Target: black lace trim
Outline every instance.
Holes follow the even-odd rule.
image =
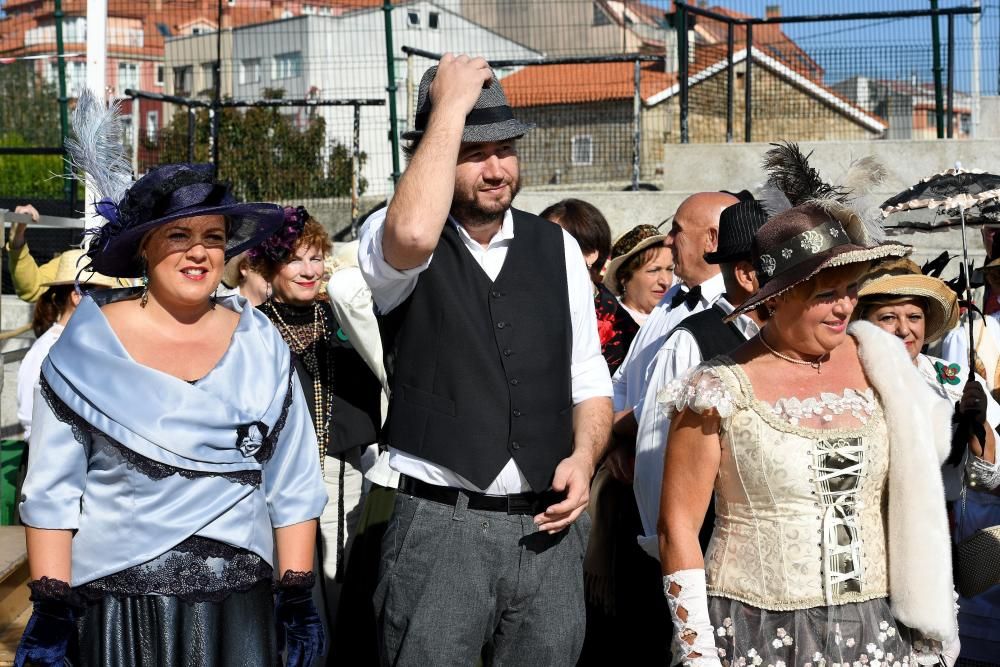
[[[40,376],[41,393],[58,420],[71,426],[75,439],[82,444],[87,444],[92,440],[94,435],[100,435],[101,446],[104,451],[112,453],[123,459],[129,469],[135,470],[152,479],[159,480],[177,474],[188,479],[196,479],[210,477],[222,477],[232,482],[252,486],[260,486],[262,478],[261,470],[222,472],[194,471],[158,462],[140,454],[95,428],[72,410],[50,387],[44,376]]]
[[[32,581],[27,584],[31,592],[29,599],[33,602],[44,601],[68,601],[72,595],[72,590],[69,584],[64,581],[44,576],[36,580]]]
[[[305,572],[291,570],[287,570],[276,585],[276,589],[290,590],[294,589],[309,590],[315,585],[316,577],[313,571]]]
[[[273,455],[276,448],[279,436],[285,425],[289,411],[293,398],[293,376],[295,372],[294,365],[290,363],[287,389],[280,414],[273,427],[268,434],[263,440],[261,448],[253,455],[255,459],[262,464],[268,461]]]
[[[94,600],[110,595],[121,597],[137,595],[167,595],[177,597],[187,602],[220,602],[233,593],[247,591],[259,582],[272,580],[272,568],[258,554],[214,540],[193,536],[151,562],[135,566],[88,583],[77,589],[85,599]],[[222,559],[221,565],[208,562]]]

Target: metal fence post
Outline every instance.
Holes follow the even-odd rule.
[[[675,27],[677,31],[678,57],[677,73],[679,84],[680,128],[680,143],[689,143],[689,122],[688,115],[689,111],[688,68],[688,45],[687,41],[688,33],[688,15],[686,5],[677,3],[676,19],[677,23]]]
[[[733,140],[734,108],[733,110],[734,92],[734,24],[729,21],[727,33],[727,86],[726,109],[726,142],[730,144]]]
[[[633,107],[633,157],[631,189],[636,192],[639,188],[641,161],[641,62],[638,60],[634,60],[634,84]]]
[[[397,184],[400,176],[398,123],[396,101],[397,87],[395,77],[394,55],[392,27],[392,13],[393,5],[391,0],[385,0],[383,6],[387,77],[387,86],[390,124],[389,137],[391,143],[392,161],[392,178],[393,184]]]
[[[753,59],[752,61],[753,28],[753,24],[745,24],[746,36],[745,80],[745,103],[744,126],[744,141],[749,144],[752,140],[752,99],[753,95],[752,84],[752,73]]]
[[[196,113],[194,107],[189,105],[187,109],[188,113],[188,162],[195,162],[196,129]]]
[[[954,83],[955,65],[954,60],[955,56],[954,41],[954,15],[950,13],[947,17],[947,56],[948,60],[947,83],[947,138],[951,139],[954,135]]]
[[[62,20],[63,16],[61,0],[54,0],[54,18],[56,37],[58,81],[58,97],[60,121],[60,146],[64,146],[69,133],[68,106],[68,100],[66,88],[66,70]],[[63,192],[68,204],[74,204],[75,190],[71,170],[67,162],[63,159]]]
[[[941,139],[945,137],[944,116],[944,107],[942,77],[942,69],[940,49],[940,39],[939,18],[937,13],[938,7],[938,0],[930,0],[931,9],[933,13],[931,17],[932,25],[933,72],[935,96],[935,110],[937,138]]]
[[[353,123],[351,173],[351,216],[352,238],[357,238],[357,234],[358,230],[357,223],[359,215],[359,194],[360,172],[360,106],[356,104],[353,107]]]

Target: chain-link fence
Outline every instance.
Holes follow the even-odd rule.
[[[908,139],[969,138],[975,134],[985,72],[995,72],[998,44],[994,31],[988,33],[984,48],[981,7],[956,4],[935,9],[936,3],[894,3],[896,9],[816,15],[783,16],[778,5],[768,7],[764,16],[752,16],[720,7],[707,8],[678,2],[675,24],[688,26],[679,36],[679,90],[680,140],[696,142],[732,141]]]
[[[397,139],[413,119],[417,83],[435,55],[449,51],[480,54],[493,61],[516,113],[538,127],[521,143],[525,186],[587,184],[627,188],[660,182],[665,146],[682,141],[826,140],[936,137],[950,82],[952,114],[944,113],[943,131],[959,139],[976,136],[983,118],[978,102],[1000,94],[1000,1],[981,0],[981,13],[940,17],[937,67],[930,16],[874,17],[798,23],[789,17],[820,13],[927,11],[932,0],[798,0],[780,5],[772,0],[711,0],[689,8],[666,0],[418,0],[403,2],[378,0],[107,0],[106,93],[121,101],[137,174],[156,164],[179,159],[213,160],[241,195],[328,208],[331,226],[341,228],[359,211],[388,196],[403,165]],[[0,199],[61,201],[80,208],[78,196],[59,178],[64,116],[86,81],[87,0],[6,0],[0,20]],[[938,0],[941,10],[973,7],[975,0]]]

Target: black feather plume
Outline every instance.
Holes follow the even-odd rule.
[[[794,207],[812,200],[829,199],[843,200],[846,193],[841,189],[824,182],[816,169],[810,166],[808,160],[811,155],[803,155],[797,144],[790,142],[776,143],[765,155],[763,165],[769,181],[786,195]]]

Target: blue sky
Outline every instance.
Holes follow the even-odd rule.
[[[892,78],[916,78],[921,81],[932,81],[930,18],[885,21],[788,24],[783,30],[827,70],[827,83],[832,83],[854,74]],[[930,8],[930,0],[709,0],[708,6],[722,6],[754,16],[763,16],[767,5],[778,4],[785,16]],[[981,45],[981,93],[995,95],[1000,93],[997,74],[1000,57],[1000,0],[982,0]],[[971,17],[956,17],[956,88],[968,90],[971,82]],[[971,0],[939,0],[940,7],[971,6]],[[947,67],[945,59],[946,20],[941,18],[942,66]],[[666,0],[653,0],[653,4],[667,6]]]

